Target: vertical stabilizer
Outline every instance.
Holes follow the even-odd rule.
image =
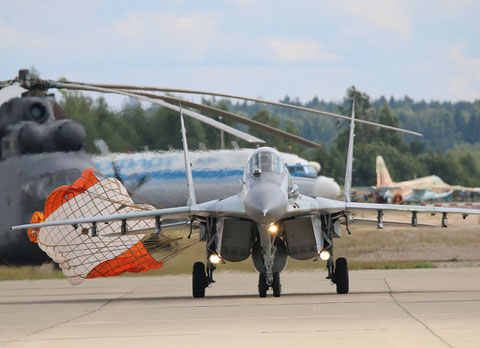
[[[355,99],[353,99],[352,106],[352,110],[350,126],[350,130],[348,147],[347,158],[346,169],[344,189],[344,202],[350,202],[352,178],[353,160],[354,133],[355,123]]]
[[[187,205],[191,206],[196,204],[196,198],[193,183],[193,179],[191,167],[191,163],[189,159],[189,154],[187,140],[186,135],[186,131],[184,123],[183,114],[182,108],[180,103],[180,108],[181,130],[182,139],[184,154],[185,168],[186,172],[186,176],[188,196]]]
[[[377,181],[376,186],[377,188],[382,187],[387,187],[392,186],[393,182],[390,175],[382,156],[377,156],[376,159],[376,171]]]

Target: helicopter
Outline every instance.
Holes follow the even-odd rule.
[[[9,90],[0,88],[0,191],[2,195],[0,202],[0,264],[40,264],[48,260],[47,256],[34,247],[25,235],[10,232],[10,224],[30,218],[34,211],[42,208],[48,195],[53,188],[73,182],[86,168],[92,167],[93,163],[91,157],[84,151],[85,137],[85,130],[79,123],[66,119],[63,110],[55,101],[53,96],[37,90],[27,90],[17,86]],[[10,98],[21,92],[22,98]]]

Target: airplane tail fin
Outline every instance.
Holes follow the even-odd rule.
[[[390,175],[382,156],[380,156],[380,155],[376,157],[376,167],[377,185],[376,183],[377,188],[380,187],[386,187],[390,186],[394,183],[393,182]]]
[[[189,157],[188,145],[187,142],[186,131],[184,123],[182,106],[180,102],[180,108],[181,130],[183,147],[186,176],[188,196],[187,205],[189,206],[197,204],[196,199],[193,183],[193,180],[191,164]]]
[[[352,111],[350,125],[349,139],[347,155],[346,172],[345,176],[344,191],[344,202],[350,202],[351,200],[350,194],[352,182],[353,156],[354,136],[355,136],[354,132],[355,124],[355,98],[352,103]]]

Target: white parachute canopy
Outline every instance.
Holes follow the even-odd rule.
[[[95,227],[91,224],[72,226],[55,226],[29,230],[29,236],[59,265],[72,284],[78,284],[87,278],[113,276],[128,272],[143,272],[161,267],[165,261],[182,250],[194,244],[196,240],[186,239],[172,232],[168,233],[154,234],[155,218],[139,220],[127,220],[122,229],[122,221],[114,221],[107,223],[98,223]],[[135,205],[124,186],[116,178],[106,178],[99,181],[91,169],[87,169],[80,178],[71,186],[62,186],[53,191],[47,200],[44,213],[36,212],[31,222],[46,222],[140,211],[155,209],[148,205]]]

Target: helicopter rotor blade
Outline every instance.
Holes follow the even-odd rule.
[[[152,91],[170,93],[195,94],[202,95],[207,95],[228,98],[248,101],[286,108],[332,117],[338,118],[350,121],[352,119],[347,116],[323,111],[299,106],[276,102],[267,101],[259,99],[214,92],[193,90],[168,88],[145,86],[124,85],[114,84],[87,84],[74,82],[77,84],[83,84],[98,87],[119,89],[124,90],[135,90]],[[355,122],[374,126],[404,133],[422,137],[423,135],[420,133],[396,127],[380,124],[370,121],[359,119],[355,119]]]
[[[274,134],[282,137],[288,140],[293,141],[306,146],[317,148],[321,146],[321,145],[312,141],[276,128],[236,114],[214,107],[193,102],[184,100],[173,96],[159,95],[142,92],[136,92],[132,91],[130,92],[139,95],[148,96],[146,97],[161,99],[172,104],[177,104],[181,102],[183,106],[190,107],[201,111],[208,112],[227,119],[258,129],[264,132]]]
[[[50,88],[54,88],[91,91],[103,93],[118,94],[132,97],[141,100],[156,104],[178,112],[180,111],[180,107],[161,100],[155,99],[140,95],[131,93],[127,91],[118,90],[85,85],[79,85],[71,83],[58,82],[54,81],[50,81]],[[250,143],[265,143],[265,141],[261,139],[236,129],[220,122],[187,109],[183,109],[183,113],[188,116],[233,135]]]
[[[180,89],[151,87],[129,85],[99,84],[89,84],[81,82],[77,83],[71,82],[63,82],[51,80],[43,80],[36,78],[32,78],[26,74],[20,74],[20,70],[18,79],[21,83],[22,87],[29,88],[45,89],[52,88],[65,88],[81,90],[88,90],[106,93],[122,94],[161,105],[172,109],[174,106],[167,103],[161,103],[158,96],[156,99],[150,98],[138,94],[134,94],[128,89],[141,90],[145,90],[167,92],[190,93],[226,97],[255,102],[298,110],[348,120],[352,119],[346,116],[298,106],[281,103],[273,102],[252,98],[243,97],[221,93]],[[404,133],[422,137],[423,135],[417,132],[364,120],[356,119],[355,122],[361,123]],[[193,113],[197,115],[190,114],[191,117],[203,118],[202,122],[213,124],[215,121],[197,113]],[[232,129],[226,132],[234,131],[242,133],[234,128],[230,127]],[[220,125],[227,126],[218,121]],[[209,110],[212,112],[218,112],[220,111]],[[315,147],[320,146],[316,143]],[[108,87],[114,87],[113,89]]]
[[[125,90],[119,91],[111,89],[116,93],[123,94],[127,93],[130,96],[147,98],[151,101],[160,99],[170,104],[175,107],[180,103],[184,106],[191,107],[205,112],[209,112],[214,114],[234,121],[238,123],[241,123],[268,133],[271,133],[306,146],[317,148],[321,146],[320,144],[314,142],[265,124],[217,108],[188,101],[182,99],[177,97],[140,92]],[[61,83],[62,89],[64,85],[75,86],[74,90],[80,86],[89,90],[99,90],[97,89],[108,90],[102,87],[89,86],[85,84],[79,85],[68,82],[68,83]],[[207,119],[211,121],[215,121],[209,118]],[[225,126],[225,124],[219,122],[220,124]],[[184,109],[184,111],[190,111]]]

